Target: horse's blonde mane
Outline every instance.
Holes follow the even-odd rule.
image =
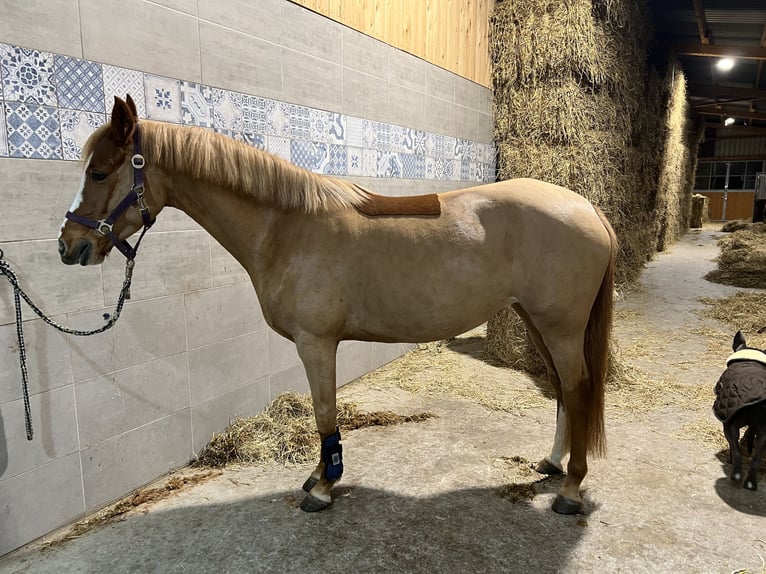
[[[311,213],[336,208],[345,208],[360,205],[367,199],[369,192],[350,182],[314,173],[294,165],[282,159],[227,137],[196,127],[142,120],[139,124],[142,150],[149,164],[154,163],[164,170],[186,174],[196,179],[252,197],[261,202],[272,204],[287,210],[297,210]],[[88,157],[96,143],[108,129],[108,124],[99,128],[84,145],[83,157]]]

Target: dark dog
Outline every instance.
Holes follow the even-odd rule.
[[[745,337],[738,331],[734,338],[732,347],[735,352],[727,360],[727,367],[719,379],[715,387],[716,399],[713,406],[714,413],[723,424],[723,430],[729,444],[730,454],[730,461],[732,465],[731,480],[738,482],[742,479],[742,459],[739,446],[740,428],[748,426],[744,441],[752,458],[748,473],[743,484],[746,489],[757,490],[757,471],[766,446],[766,352],[747,347]]]

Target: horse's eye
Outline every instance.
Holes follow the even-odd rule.
[[[109,175],[103,172],[93,170],[91,173],[91,177],[94,182],[101,182],[105,180],[108,176]]]

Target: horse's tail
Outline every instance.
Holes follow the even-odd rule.
[[[592,307],[585,333],[584,355],[589,376],[591,395],[588,417],[587,447],[589,452],[598,455],[604,454],[606,450],[606,443],[604,425],[604,398],[605,386],[609,365],[614,293],[614,281],[617,247],[617,236],[602,211],[595,207],[597,213],[609,235],[610,245],[609,263],[605,270],[600,288]]]

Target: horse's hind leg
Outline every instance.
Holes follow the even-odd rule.
[[[316,422],[322,446],[318,465],[304,484],[303,489],[309,493],[300,505],[304,511],[313,512],[321,510],[329,506],[332,501],[331,489],[334,483],[340,478],[343,469],[340,436],[336,427],[336,361],[337,341],[310,336],[297,336],[295,340],[299,355],[304,365],[310,386]]]
[[[753,424],[748,428],[748,432],[752,432],[755,437],[755,446],[747,475],[743,484],[744,488],[755,491],[757,488],[757,475],[761,460],[766,450],[766,424],[763,424],[756,429]]]
[[[560,341],[551,353],[561,385],[562,401],[568,424],[568,441],[570,453],[566,478],[553,504],[553,510],[562,514],[574,514],[582,511],[582,500],[579,493],[580,486],[587,473],[588,429],[590,392],[582,346],[581,338],[575,336],[567,341]]]
[[[742,479],[742,461],[739,443],[739,437],[740,427],[730,420],[723,424],[724,433],[729,445],[730,455],[730,461],[732,465],[730,480],[738,482]]]
[[[562,459],[568,452],[568,429],[566,412],[563,406],[561,392],[561,385],[550,355],[542,337],[527,313],[519,304],[514,304],[513,308],[525,323],[529,337],[540,354],[546,366],[549,380],[557,395],[557,411],[556,428],[553,445],[550,454],[538,463],[535,468],[538,473],[550,475],[563,473]]]

